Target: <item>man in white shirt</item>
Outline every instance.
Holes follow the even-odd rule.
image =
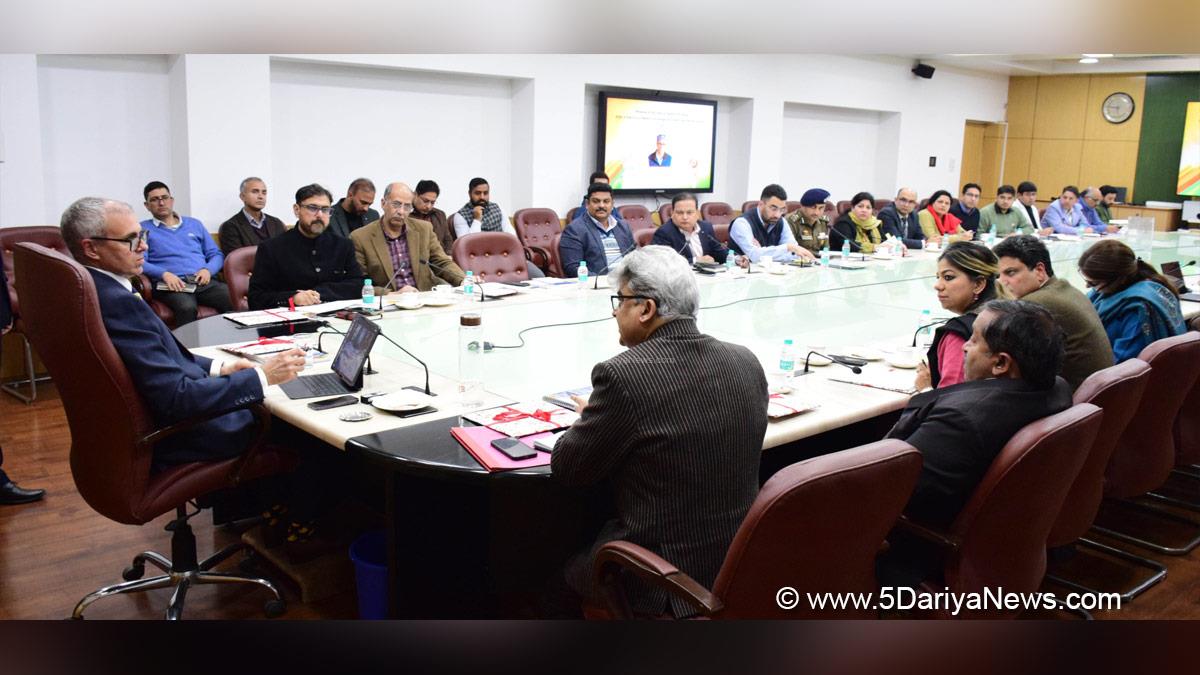
[[[730,230],[730,246],[737,254],[747,256],[750,262],[754,263],[766,258],[781,262],[789,262],[800,256],[811,256],[796,241],[790,229],[783,220],[786,213],[786,193],[782,187],[776,184],[770,184],[764,188],[760,196],[760,203],[756,208],[744,213],[732,222]]]

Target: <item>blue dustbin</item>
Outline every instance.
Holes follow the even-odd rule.
[[[382,531],[374,531],[360,536],[350,547],[349,554],[355,568],[359,613],[360,619],[385,619],[387,615],[387,577],[386,554],[386,533]]]

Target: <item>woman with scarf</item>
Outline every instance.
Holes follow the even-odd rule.
[[[973,233],[964,229],[961,225],[961,220],[949,212],[952,202],[951,194],[944,190],[938,190],[928,199],[927,207],[918,213],[918,221],[927,241],[939,241],[944,245],[959,241],[970,241],[973,237]]]
[[[830,228],[829,243],[831,251],[840,250],[845,240],[849,240],[851,251],[871,254],[882,240],[881,222],[874,214],[874,198],[870,193],[860,192],[853,197],[851,209],[839,217]]]
[[[1118,240],[1106,239],[1093,245],[1079,258],[1079,271],[1090,289],[1089,298],[1095,307],[1112,345],[1116,364],[1135,357],[1148,345],[1156,340],[1181,334],[1186,330],[1177,291],[1171,283],[1150,265],[1139,258],[1129,246]]]
[[[971,335],[975,318],[987,302],[998,297],[1008,297],[1002,286],[997,286],[999,263],[993,252],[982,244],[971,242],[955,242],[947,247],[938,260],[938,268],[934,288],[941,306],[957,315],[938,328],[927,354],[927,363],[919,364],[916,382],[917,389],[946,387],[964,381],[964,345]]]

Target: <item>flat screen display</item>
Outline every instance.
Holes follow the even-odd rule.
[[[1181,150],[1181,157],[1177,193],[1182,196],[1200,196],[1200,102],[1188,102],[1187,107],[1186,117]]]
[[[600,92],[598,163],[609,177],[615,193],[694,192],[712,192],[716,125],[716,101],[635,94]]]

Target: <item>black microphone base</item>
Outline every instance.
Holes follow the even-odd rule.
[[[793,373],[793,377],[797,377],[810,375],[816,373],[812,369],[807,371],[802,371]]]
[[[414,385],[402,387],[402,389],[411,390],[431,396],[437,396],[437,394],[431,391],[427,391],[424,387]]]

